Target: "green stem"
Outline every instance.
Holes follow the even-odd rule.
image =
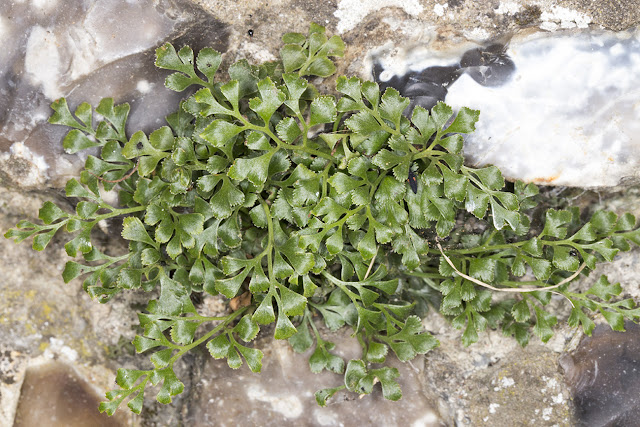
[[[237,317],[246,311],[249,307],[242,307],[225,318],[224,322],[220,324],[197,340],[190,344],[181,347],[177,354],[172,357],[168,362],[168,366],[174,364],[182,355],[206,341],[226,326]]]
[[[448,277],[440,275],[439,273],[429,273],[414,271],[410,272],[406,272],[405,274],[410,276],[422,278],[433,279],[447,279]]]
[[[93,222],[97,223],[99,221],[110,218],[122,215],[143,211],[149,207],[144,205],[127,208],[120,209],[114,208],[109,205],[104,204],[104,206],[99,207],[112,210],[112,212],[105,214],[98,215]],[[83,220],[78,217],[77,219]]]
[[[270,282],[273,283],[274,279],[273,266],[273,256],[272,252],[274,245],[274,238],[273,221],[270,212],[269,207],[265,201],[261,198],[259,198],[261,204],[264,210],[265,214],[267,218],[268,228],[268,243],[265,249],[267,255],[268,273]]]
[[[239,113],[236,117],[241,120],[247,129],[255,130],[263,133],[270,137],[274,141],[275,141],[278,147],[288,149],[295,151],[302,151],[315,156],[322,157],[336,164],[336,160],[330,154],[306,147],[306,144],[300,145],[294,145],[286,143],[278,138],[271,130],[267,124],[263,126],[259,126],[252,123],[242,116]]]

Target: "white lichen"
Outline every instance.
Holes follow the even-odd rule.
[[[445,10],[448,6],[448,4],[442,4],[436,3],[434,6],[433,10],[435,14],[439,17],[445,16],[444,15]]]
[[[497,9],[495,11],[496,14],[509,14],[513,15],[521,10],[521,5],[515,2],[511,1],[506,1],[508,2],[501,2]]]
[[[408,14],[412,16],[416,16],[423,12],[424,8],[418,0],[341,0],[336,11],[334,12],[334,16],[339,19],[337,27],[338,33],[343,33],[354,28],[369,14],[385,7],[395,7],[402,8]]]
[[[252,400],[256,400],[270,404],[273,410],[282,414],[287,418],[296,418],[303,414],[303,404],[297,396],[291,394],[283,396],[279,396],[271,394],[254,383],[253,385],[249,386],[247,392],[247,396]]]
[[[31,82],[35,86],[41,85],[43,94],[51,100],[56,99],[63,95],[59,84],[60,74],[60,66],[61,62],[58,50],[59,41],[53,32],[36,24],[31,30],[27,43],[25,58],[25,70]]]

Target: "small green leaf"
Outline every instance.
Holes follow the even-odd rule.
[[[333,255],[337,254],[341,252],[343,248],[343,242],[342,231],[340,227],[336,232],[329,237],[325,242],[329,254]]]
[[[316,401],[319,406],[324,407],[327,405],[327,401],[332,397],[339,391],[345,388],[345,386],[338,386],[340,387],[330,388],[324,389],[316,391],[315,396]]]
[[[269,165],[271,160],[277,149],[273,149],[260,156],[251,158],[238,158],[230,168],[228,174],[230,178],[241,181],[242,180],[247,179],[252,183],[256,185],[260,185],[264,183],[268,176]]]
[[[345,193],[350,191],[364,184],[365,183],[361,180],[354,179],[345,174],[341,172],[337,172],[328,180],[332,187],[334,187],[339,194]]]
[[[288,73],[298,70],[307,61],[307,56],[304,51],[303,47],[298,44],[285,44],[280,50],[280,54],[284,67],[285,72]]]
[[[252,341],[257,335],[259,331],[259,327],[257,323],[255,323],[249,315],[245,315],[238,323],[233,329],[243,341],[248,342]]]
[[[116,384],[117,384],[124,389],[130,389],[137,383],[139,379],[148,374],[148,371],[137,370],[121,368],[117,370],[116,380]]]
[[[206,346],[209,351],[211,355],[214,359],[226,358],[231,347],[231,345],[226,335],[227,334],[221,334],[207,342]]]
[[[94,213],[99,209],[99,205],[95,203],[86,201],[80,201],[76,207],[76,211],[79,217],[83,219],[87,219],[93,216]]]
[[[216,280],[215,285],[215,290],[224,295],[228,298],[232,298],[236,296],[244,282],[249,272],[249,268],[243,270],[237,275],[233,277],[224,279]]]
[[[511,311],[514,318],[517,322],[525,322],[529,320],[531,314],[530,311],[529,306],[526,300],[521,300],[514,305]]]
[[[157,301],[156,310],[157,314],[172,316],[179,315],[183,313],[194,313],[195,309],[184,286],[180,283],[168,277],[164,273],[160,273],[160,283],[161,287],[160,296]]]
[[[210,124],[209,124],[199,136],[216,147],[223,147],[239,133],[245,129],[244,127],[238,126],[223,120],[215,120]]]
[[[475,129],[475,125],[479,119],[480,111],[476,110],[472,110],[466,107],[462,107],[459,111],[456,117],[450,126],[446,130],[446,132],[453,133],[472,133]]]
[[[329,59],[325,57],[321,57],[314,60],[307,69],[307,71],[303,74],[307,75],[323,77],[328,77],[335,73],[336,68],[333,62]]]
[[[303,45],[306,40],[306,38],[303,34],[299,33],[292,32],[290,33],[285,33],[282,37],[282,42],[286,44],[294,44]]]
[[[46,201],[40,209],[38,216],[45,224],[51,224],[57,220],[61,218],[68,217],[68,214],[61,209],[56,205],[50,201]]]
[[[383,367],[384,368],[375,369],[371,371],[379,380],[381,384],[383,396],[386,400],[396,401],[400,400],[402,397],[401,389],[396,380],[400,375],[397,368]]]
[[[625,327],[624,316],[621,314],[616,312],[605,310],[601,310],[601,313],[609,325],[611,326],[612,330],[616,331],[625,332]]]
[[[95,199],[95,196],[92,194],[74,178],[68,181],[65,187],[66,196],[69,197],[84,198],[88,198]]]
[[[100,144],[89,138],[84,133],[76,129],[72,129],[66,136],[63,141],[63,147],[66,153],[70,154],[74,154],[82,150],[98,146]]]
[[[299,126],[297,121],[291,117],[287,117],[278,123],[276,127],[276,131],[279,138],[288,143],[293,143],[302,133]],[[268,146],[261,149],[268,149],[271,147]]]
[[[580,306],[572,308],[571,314],[567,320],[567,323],[572,327],[576,327],[582,324],[583,330],[586,335],[590,336],[595,328],[595,323],[585,314]]]
[[[314,373],[319,373],[325,369],[341,375],[344,371],[344,360],[340,357],[329,352],[334,346],[333,343],[322,342],[322,345],[318,344],[313,354],[310,356],[309,361],[310,370]]]
[[[448,199],[454,199],[460,201],[464,201],[467,191],[467,185],[468,179],[463,175],[452,172],[449,168],[445,167],[441,167],[442,173],[443,178],[444,176],[444,193]]]
[[[466,327],[461,339],[464,346],[467,347],[477,342],[478,340],[478,332],[475,325],[472,321],[469,321]]]
[[[286,95],[278,89],[269,77],[267,77],[257,83],[258,90],[261,98],[255,98],[250,101],[249,107],[261,117],[265,124],[269,123],[271,117],[274,113],[286,99]]]
[[[275,317],[271,295],[264,298],[252,316],[252,319],[257,323],[265,325],[271,323],[275,321]]]
[[[538,307],[534,305],[534,309],[536,314],[536,323],[534,327],[534,332],[541,340],[541,341],[546,343],[553,335],[553,328],[557,323],[557,318]]]
[[[479,178],[483,185],[487,187],[487,189],[492,190],[499,190],[503,188],[505,183],[504,179],[500,171],[497,167],[493,166],[488,166],[488,167],[473,170],[473,173]]]
[[[347,119],[344,124],[353,132],[359,134],[365,135],[369,135],[377,131],[381,130],[381,125],[369,111],[363,110]]]
[[[62,125],[74,128],[83,129],[84,127],[72,116],[65,98],[59,98],[52,103],[51,107],[54,111],[50,118],[48,119],[49,123],[55,124]],[[84,124],[91,126],[91,122]]]
[[[173,341],[179,344],[185,345],[189,344],[193,341],[195,333],[200,323],[197,322],[178,320],[171,329],[171,336]]]
[[[210,200],[210,205],[213,215],[217,218],[223,219],[229,217],[233,212],[235,207],[242,204],[245,199],[244,193],[237,188],[227,177],[222,177],[223,184],[218,191],[214,193]]]
[[[336,120],[337,116],[336,104],[334,98],[330,96],[322,96],[316,98],[311,102],[310,109],[310,118],[309,125],[311,126],[324,123],[332,123]]]
[[[218,102],[213,96],[209,88],[199,89],[194,95],[193,98],[198,104],[203,104],[198,106],[196,111],[191,111],[191,108],[185,106],[189,112],[195,115],[199,114],[202,116],[209,116],[218,114],[227,115],[231,115],[232,111]],[[238,81],[233,80],[225,85],[224,84],[225,90],[233,102],[235,96],[235,92],[239,90]]]
[[[294,351],[298,353],[302,353],[309,349],[313,344],[314,341],[312,336],[307,325],[303,323],[297,328],[298,332],[290,337],[288,340]]]
[[[132,241],[136,241],[148,244],[156,248],[156,243],[151,239],[147,232],[145,227],[141,221],[136,217],[128,217],[124,219],[123,224],[122,237],[128,240]]]
[[[141,390],[141,392],[137,393],[135,397],[128,402],[127,405],[131,410],[133,413],[140,414],[141,412],[144,400],[144,394]]]
[[[261,371],[262,365],[263,352],[258,349],[246,347],[239,345],[234,346],[242,355],[245,359],[251,371],[257,373]]]
[[[605,275],[601,275],[599,279],[592,285],[586,293],[597,296],[604,301],[609,301],[612,296],[618,296],[622,292],[622,288],[620,283],[611,284]]]
[[[162,369],[168,365],[173,353],[173,349],[168,349],[160,350],[151,355],[150,359],[156,369]]]
[[[562,270],[571,271],[576,271],[579,267],[580,263],[577,257],[571,255],[571,248],[564,246],[554,246],[553,251],[553,265],[557,268]]]
[[[541,236],[546,235],[560,239],[564,239],[567,233],[567,229],[565,225],[571,221],[571,213],[565,210],[561,211],[551,209],[546,212],[546,217],[545,226],[542,232],[538,237],[543,237]]]
[[[293,316],[300,315],[304,314],[304,310],[306,306],[307,299],[301,295],[283,286],[279,286],[282,305],[282,309],[287,316]]]
[[[198,70],[204,74],[209,82],[213,83],[215,74],[219,67],[221,63],[222,59],[222,55],[218,52],[213,49],[207,47],[200,50],[196,59],[196,63]]]
[[[388,346],[382,343],[375,342],[371,341],[369,345],[366,356],[366,360],[373,363],[384,363],[386,359],[386,356],[388,352]]]
[[[441,130],[453,115],[453,109],[447,105],[443,102],[439,101],[431,110],[431,117],[435,122],[435,126],[437,131],[441,131]]]
[[[381,116],[386,119],[392,122],[396,128],[399,126],[400,119],[405,109],[409,106],[410,100],[401,96],[397,90],[393,88],[388,88],[381,98],[381,102],[379,107]]]
[[[475,258],[470,261],[469,274],[473,277],[486,282],[491,282],[494,280],[496,267],[497,263],[495,259],[491,258]]]
[[[77,263],[73,261],[68,261],[65,265],[64,272],[63,270],[62,276],[65,283],[68,283],[72,280],[76,278],[84,272],[84,265]]]
[[[96,113],[102,115],[113,127],[118,134],[113,136],[122,140],[126,138],[125,131],[125,125],[130,109],[129,104],[125,103],[114,106],[114,102],[112,98],[103,98],[95,109]],[[96,132],[96,136],[100,139],[100,125]]]
[[[494,198],[490,198],[490,203],[492,211],[493,217],[493,222],[495,229],[501,230],[504,226],[508,224],[512,230],[516,230],[520,221],[520,218],[518,212],[505,209],[504,207],[497,202]]]
[[[274,335],[275,339],[287,339],[294,335],[298,331],[291,322],[287,316],[282,313],[281,312],[278,316],[276,324],[275,331]]]
[[[358,392],[363,392],[360,386],[360,381],[366,377],[367,373],[366,367],[363,361],[357,359],[353,359],[348,362],[345,374],[345,384],[349,391]]]
[[[90,234],[91,230],[90,228],[86,228],[73,239],[65,244],[65,250],[70,257],[75,257],[79,251],[84,254],[89,253],[93,248]],[[52,237],[55,230],[51,232],[35,236],[33,245],[35,250],[42,250]],[[43,247],[41,246],[41,238],[46,239]],[[38,243],[38,247],[36,247],[36,243]]]
[[[376,254],[378,249],[376,244],[374,228],[370,226],[364,237],[360,241],[357,246],[357,250],[362,254],[363,259],[368,260],[372,258]]]
[[[160,341],[140,336],[136,336],[132,342],[138,353],[141,353],[153,348],[157,347],[161,345]]]
[[[150,379],[153,385],[157,385],[163,379],[163,385],[157,395],[158,402],[165,404],[171,403],[172,397],[183,392],[184,388],[184,384],[178,380],[173,371],[172,367],[168,367],[160,371],[154,371]]]

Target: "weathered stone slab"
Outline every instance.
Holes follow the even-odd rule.
[[[596,327],[591,337],[585,337],[575,351],[561,358],[561,365],[565,371],[567,381],[570,386],[574,399],[576,419],[579,425],[597,427],[611,425],[629,426],[637,424],[640,411],[640,326],[629,322],[624,327],[628,330],[624,333],[612,331],[608,325],[602,324]]]
[[[175,109],[179,96],[161,88],[164,75],[153,68],[153,48],[165,40],[190,44],[197,49],[209,44],[225,52],[225,64],[247,56],[252,62],[276,59],[282,32],[306,30],[313,20],[344,36],[348,49],[338,72],[371,78],[365,65],[368,52],[390,51],[394,59],[399,54],[392,46],[430,45],[438,52],[463,44],[459,54],[485,44],[496,35],[531,27],[557,31],[588,26],[621,30],[638,23],[640,12],[636,0],[594,2],[590,0],[473,2],[468,0],[372,1],[303,2],[296,0],[264,2],[227,0],[116,2],[15,1],[0,4],[0,39],[5,47],[0,53],[0,170],[1,184],[39,189],[63,184],[69,174],[74,176],[83,159],[62,155],[60,141],[66,130],[45,124],[53,96],[67,95],[72,107],[85,100],[95,104],[104,95],[132,103],[131,129],[151,129],[161,124],[158,118]],[[441,342],[441,347],[403,368],[403,400],[395,404],[382,400],[380,393],[353,400],[339,394],[327,408],[317,408],[309,392],[341,383],[339,375],[314,375],[308,371],[306,358],[292,353],[285,343],[265,338],[258,344],[266,353],[263,376],[230,370],[223,362],[211,360],[207,354],[185,358],[176,369],[187,390],[169,406],[162,406],[148,397],[142,417],[126,415],[132,425],[178,425],[188,420],[202,424],[220,419],[266,422],[268,416],[284,425],[392,424],[391,420],[430,426],[436,423],[467,425],[571,425],[569,393],[557,369],[557,357],[574,337],[572,330],[562,330],[549,346],[534,343],[522,351],[513,340],[491,330],[468,350],[460,345],[460,334],[435,313],[424,322]],[[143,300],[131,294],[103,306],[86,298],[77,282],[65,285],[59,277],[65,261],[62,245],[54,240],[46,254],[35,253],[25,244],[17,247],[7,239],[0,245],[2,313],[0,319],[1,385],[0,424],[11,425],[27,367],[45,361],[60,360],[83,372],[81,376],[101,392],[113,386],[114,369],[119,366],[148,368],[147,355],[130,355],[125,351],[134,334],[135,313]],[[0,228],[4,231],[22,217],[34,218],[42,199],[0,191]],[[638,264],[622,261],[622,277],[633,286]],[[203,15],[193,2],[207,9],[215,19]],[[103,235],[104,244],[115,244],[115,238]],[[331,335],[330,341],[345,338]]]
[[[640,176],[640,37],[640,30],[617,33],[597,31],[544,33],[540,32],[519,34],[503,42],[481,47],[472,47],[467,43],[445,52],[422,47],[396,52],[393,57],[384,54],[374,57],[374,72],[383,85],[396,87],[415,104],[430,109],[439,99],[458,109],[465,106],[481,111],[476,131],[465,139],[465,155],[471,164],[479,166],[492,164],[498,167],[506,177],[540,184],[585,187],[612,186],[637,181]]]
[[[63,154],[61,142],[68,129],[45,122],[52,112],[49,106],[56,98],[66,97],[72,110],[83,101],[96,106],[103,97],[113,97],[116,103],[129,102],[131,109],[127,130],[130,134],[138,130],[151,131],[165,124],[163,118],[176,110],[184,95],[165,89],[163,84],[167,73],[154,67],[154,49],[169,40],[179,45],[190,44],[195,50],[209,45],[222,51],[226,49],[227,34],[224,25],[186,1],[148,0],[137,2],[74,0],[62,2],[3,2],[0,6],[0,40],[6,48],[0,54],[0,144],[0,183],[27,188],[62,187],[70,177],[76,175],[84,161],[82,157]]]
[[[397,367],[401,374],[399,381],[404,396],[397,403],[383,399],[379,384],[372,394],[360,396],[347,392],[340,392],[331,398],[326,407],[318,407],[314,396],[315,390],[342,385],[344,381],[343,376],[325,371],[315,375],[309,370],[308,359],[313,349],[304,354],[295,354],[286,341],[275,341],[269,337],[254,344],[265,352],[261,374],[252,374],[245,365],[239,370],[231,370],[223,360],[207,360],[198,381],[193,388],[195,400],[191,405],[187,421],[195,426],[222,425],[301,426],[345,426],[368,425],[401,426],[439,426],[441,421],[436,411],[433,397],[426,394],[423,385],[425,357],[419,357],[410,364],[402,363],[392,357],[389,366]],[[360,347],[356,339],[351,337],[345,329],[339,333],[325,334],[325,338],[336,344],[336,353],[347,360],[359,357]]]

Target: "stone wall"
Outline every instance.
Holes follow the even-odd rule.
[[[443,52],[459,46],[481,45],[524,31],[560,32],[566,29],[625,30],[640,23],[640,7],[635,0],[613,1],[577,0],[555,1],[388,0],[330,1],[273,0],[266,2],[219,0],[121,2],[77,0],[73,2],[35,1],[8,2],[0,6],[0,39],[5,47],[0,54],[0,220],[3,232],[23,218],[35,219],[41,202],[51,199],[64,204],[60,188],[84,163],[80,156],[63,154],[60,141],[66,131],[46,124],[50,103],[58,96],[67,96],[72,107],[84,101],[94,104],[105,95],[132,104],[130,128],[150,130],[160,125],[158,118],[175,109],[180,97],[162,89],[163,74],[152,67],[154,48],[165,41],[201,47],[210,44],[225,53],[223,67],[242,57],[258,62],[276,59],[283,32],[306,32],[310,21],[325,25],[330,33],[341,34],[348,48],[337,73],[371,78],[372,56],[383,49],[392,56],[415,46],[427,46],[434,52]],[[582,333],[562,327],[547,346],[535,341],[524,349],[498,331],[488,331],[475,346],[462,348],[459,331],[452,329],[441,315],[432,310],[422,323],[442,342],[439,348],[402,367],[404,399],[395,404],[382,400],[380,393],[355,399],[340,395],[326,408],[316,408],[312,394],[317,388],[339,384],[341,377],[332,375],[315,376],[306,368],[306,358],[293,353],[286,343],[275,342],[265,333],[259,344],[267,356],[263,375],[252,375],[245,367],[236,372],[202,352],[184,359],[177,370],[187,390],[168,407],[148,399],[141,417],[122,412],[113,425],[231,425],[378,425],[453,426],[572,425],[572,394],[577,388],[568,386],[557,360],[578,345]],[[78,280],[65,285],[59,276],[67,259],[61,241],[55,239],[43,254],[0,238],[0,379],[0,425],[32,423],[26,415],[38,401],[44,408],[70,405],[53,399],[52,384],[76,392],[78,405],[59,425],[72,425],[73,419],[112,387],[116,367],[146,367],[147,357],[133,354],[130,342],[135,334],[135,312],[144,300],[137,294],[121,295],[105,306],[89,299]],[[603,205],[640,212],[637,193],[601,193]],[[618,279],[637,289],[637,251],[618,263]],[[119,225],[114,223],[101,230],[97,240],[114,251],[122,250]],[[210,311],[225,310],[221,301],[211,297],[202,302]],[[330,336],[332,341],[349,342],[350,338],[342,332]],[[566,305],[556,300],[561,316],[568,313]],[[576,202],[595,200],[590,192]]]

